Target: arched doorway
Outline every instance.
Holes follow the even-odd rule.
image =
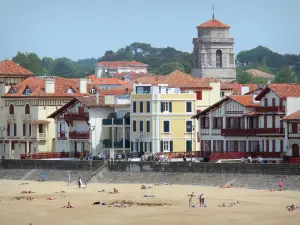
[[[292,156],[295,157],[299,157],[300,156],[299,151],[299,145],[297,144],[293,144],[292,147]]]
[[[217,68],[221,68],[222,66],[222,52],[219,48],[216,52],[216,66]]]

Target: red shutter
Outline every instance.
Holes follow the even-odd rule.
[[[284,144],[283,140],[280,140],[280,152],[284,152]]]
[[[262,151],[263,152],[264,152],[264,148],[265,148],[264,144],[264,140],[262,140],[262,149],[261,147]]]
[[[234,152],[238,152],[238,141],[234,141]]]
[[[279,105],[281,108],[283,104],[282,99],[279,99]]]
[[[248,141],[248,151],[252,151],[251,145],[251,141]]]
[[[274,140],[272,140],[272,152],[276,152],[276,141]]]
[[[275,115],[272,115],[272,128],[276,128],[275,123]]]
[[[196,91],[196,94],[197,100],[202,100],[202,91]]]
[[[220,121],[221,124],[221,127],[219,128],[223,129],[223,117],[221,117],[220,119],[221,123]]]
[[[292,133],[297,133],[297,125],[299,124],[295,123],[292,123]]]
[[[10,136],[10,124],[7,124],[7,136]]]
[[[207,116],[208,124],[207,128],[210,128],[210,118],[208,117]]]
[[[246,147],[247,141],[244,141],[244,152],[246,152]]]
[[[26,125],[27,124],[23,123],[23,136],[26,136]]]
[[[266,140],[266,152],[269,152],[269,140]]]
[[[280,116],[280,128],[283,129],[283,119],[282,121],[283,117],[284,116]]]
[[[17,126],[15,122],[14,127],[14,136],[17,136]]]
[[[267,128],[267,116],[264,116],[264,128]]]
[[[268,106],[268,99],[266,97],[264,100],[264,106]]]
[[[215,152],[216,152],[216,140],[213,140],[213,147],[212,151]]]
[[[221,140],[221,152],[224,152],[224,142],[225,141]]]
[[[226,129],[231,128],[229,127],[230,125],[230,118],[228,117],[226,117]]]
[[[226,141],[226,147],[225,151],[228,152],[229,152],[229,148],[228,150],[229,146],[229,141]]]
[[[31,136],[31,124],[29,124],[29,136]]]

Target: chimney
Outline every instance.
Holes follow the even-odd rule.
[[[45,93],[49,94],[54,93],[55,93],[55,78],[54,80],[53,76],[46,76],[45,81]]]
[[[87,92],[87,88],[88,80],[85,78],[80,78],[79,85],[79,92],[83,94],[86,94]]]
[[[96,104],[99,104],[99,94],[97,92],[96,97]]]

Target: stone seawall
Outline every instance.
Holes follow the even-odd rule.
[[[88,170],[92,170],[94,171],[104,165],[104,161],[103,160],[91,161],[81,160],[83,161],[67,160],[26,160],[10,159],[6,159],[2,161],[2,168],[5,169],[26,169],[24,170],[32,169],[36,169],[57,170],[83,170],[81,171]]]
[[[114,162],[109,162],[108,167],[110,171],[135,172],[185,172],[208,173],[227,173],[250,174],[258,174],[281,175],[300,175],[300,165],[292,164],[251,164],[229,163],[194,163],[188,162],[136,162],[116,161]]]

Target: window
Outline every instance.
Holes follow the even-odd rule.
[[[140,102],[140,113],[143,113],[143,102]]]
[[[136,94],[148,94],[152,91],[150,91],[150,86],[137,86],[136,89]]]
[[[136,113],[136,102],[134,100],[133,105],[133,113]]]
[[[201,120],[201,128],[204,129],[208,129],[209,127],[209,117],[202,117]]]
[[[9,114],[14,114],[14,105],[12,103],[9,107]]]
[[[213,120],[213,129],[222,129],[222,118],[220,117],[214,117]]]
[[[143,121],[140,121],[140,132],[143,132]]]
[[[150,113],[150,101],[147,101],[146,109],[147,113]]]
[[[24,92],[23,95],[30,95],[31,94],[31,90],[27,87]]]
[[[91,88],[93,89],[90,89],[90,93],[93,94],[97,93],[96,92],[95,88]]]
[[[193,121],[186,121],[186,133],[191,133],[193,129],[192,122]]]
[[[163,121],[163,132],[166,133],[170,133],[170,121]]]
[[[150,123],[149,119],[146,123],[147,128],[146,126],[146,132],[150,132]]]
[[[161,102],[161,112],[172,112],[172,102]]]
[[[30,108],[29,104],[26,104],[25,107],[25,114],[30,114]]]
[[[192,112],[192,102],[186,102],[186,112]]]
[[[275,107],[276,105],[276,99],[274,98],[272,98],[272,106]]]
[[[221,152],[222,150],[223,141],[221,140],[217,140],[216,142],[216,146],[214,150],[217,152]]]
[[[264,98],[264,106],[268,106],[268,99],[266,98]]]
[[[225,92],[220,92],[220,96],[222,99],[225,95]]]
[[[216,66],[217,68],[221,68],[222,66],[222,52],[219,48],[216,52]]]
[[[133,127],[132,125],[133,129],[133,132],[136,132],[136,120],[133,120]]]
[[[198,100],[202,100],[202,91],[196,91],[196,99]]]
[[[169,142],[170,141],[163,141],[163,151],[169,151],[169,146],[170,148]]]
[[[7,124],[7,136],[17,136],[17,128],[16,124]]]
[[[186,140],[186,152],[192,152],[192,141],[190,140]]]
[[[67,91],[67,94],[74,94],[74,90],[71,88],[70,87]]]

